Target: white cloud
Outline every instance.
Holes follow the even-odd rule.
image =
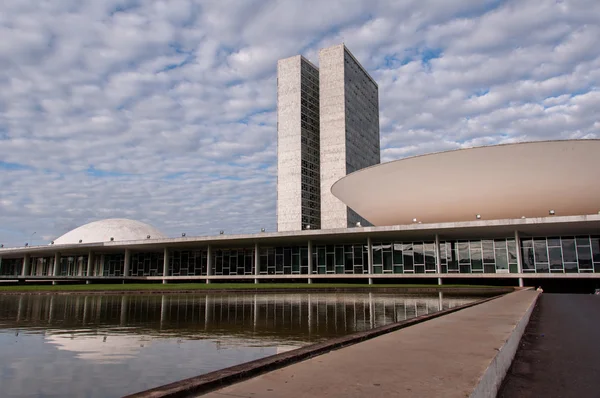
[[[31,0],[4,0],[0,9],[0,244],[41,243],[85,222],[108,217],[128,217],[149,222],[171,235],[258,231],[262,227],[275,230],[276,138],[276,59],[302,53],[316,63],[319,48],[344,41],[378,82],[380,89],[382,157],[385,161],[422,153],[495,143],[560,138],[600,138],[600,49],[595,45],[600,33],[600,3],[594,0],[450,1],[446,0],[382,1],[357,0],[288,2],[270,1],[201,1],[181,0],[136,2],[116,0],[38,2]]]

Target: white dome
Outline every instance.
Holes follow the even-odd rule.
[[[106,219],[89,223],[72,230],[61,236],[54,241],[54,244],[71,244],[84,243],[90,243],[107,242],[111,240],[111,236],[115,241],[127,241],[147,239],[148,235],[153,239],[167,238],[159,230],[147,224],[138,221],[126,219]]]

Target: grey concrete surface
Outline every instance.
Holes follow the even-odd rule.
[[[238,397],[386,397],[392,396],[413,397],[466,397],[471,395],[486,371],[513,332],[516,326],[534,303],[538,293],[531,290],[524,290],[507,295],[495,300],[345,348],[292,365],[204,395],[211,398]]]
[[[498,395],[503,398],[552,397],[600,397],[600,296],[544,293],[539,299],[514,360]]]

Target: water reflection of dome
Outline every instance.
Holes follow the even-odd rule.
[[[80,335],[73,337],[69,334],[54,334],[46,333],[46,341],[53,344],[60,350],[64,350],[76,353],[77,358],[103,363],[117,363],[135,357],[140,352],[144,345],[148,345],[150,341],[139,336],[129,335],[113,335],[109,336],[101,335]]]
[[[167,237],[159,231],[150,225],[135,220],[123,219],[106,219],[89,223],[74,229],[54,240],[54,244],[76,244],[80,242],[87,243],[110,242],[111,238],[115,241],[130,241],[147,239],[149,235],[153,239],[161,239]]]

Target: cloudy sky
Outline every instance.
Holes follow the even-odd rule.
[[[600,138],[600,2],[596,0],[349,0],[345,1],[201,0],[3,0],[0,4],[0,244],[13,245],[46,243],[76,226],[102,218],[123,217],[149,222],[171,236],[215,234],[222,229],[228,233],[276,230],[276,60],[301,53],[318,64],[318,48],[344,42],[379,83],[382,160],[387,161],[422,153],[484,144],[562,138]]]

